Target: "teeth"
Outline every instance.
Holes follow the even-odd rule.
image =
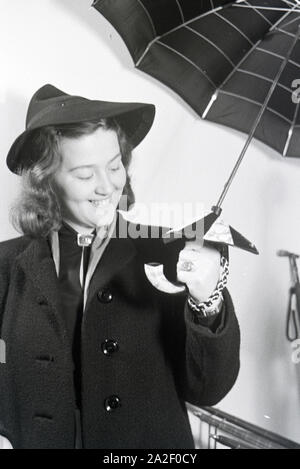
[[[88,201],[91,202],[93,206],[97,207],[101,206],[105,206],[109,204],[110,203],[110,199],[106,199],[104,200],[92,200]]]

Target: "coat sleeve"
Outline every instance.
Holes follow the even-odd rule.
[[[4,259],[3,259],[0,254],[0,337],[1,339],[1,334],[3,318],[4,314],[6,298],[8,287],[8,279],[6,274],[7,270],[7,267]]]
[[[175,380],[179,395],[184,400],[196,406],[210,406],[215,405],[226,396],[233,386],[237,378],[240,364],[239,356],[240,348],[240,331],[231,298],[227,290],[224,290],[224,302],[223,309],[220,314],[223,315],[222,326],[215,333],[208,327],[195,323],[194,315],[187,303],[186,298],[173,297],[166,312],[166,325],[165,344],[174,375]]]
[[[6,413],[5,410],[6,406],[5,402],[5,398],[7,394],[7,385],[6,387],[8,371],[6,360],[6,343],[4,347],[2,346],[2,351],[0,363],[0,435],[6,438],[10,441],[12,440],[10,433],[5,425],[5,417]],[[3,339],[2,330],[2,326],[5,309],[6,299],[8,289],[9,279],[9,268],[7,258],[5,255],[4,249],[0,245],[0,336],[1,342]],[[6,342],[2,342],[3,345]],[[5,361],[5,363],[1,362]]]

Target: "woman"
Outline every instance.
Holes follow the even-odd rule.
[[[229,294],[225,289],[218,302],[206,303],[218,283],[220,272],[220,253],[212,248],[200,247],[194,242],[187,242],[180,253],[177,266],[178,280],[186,284],[189,294],[170,295],[157,291],[146,278],[144,270],[145,259],[163,249],[159,239],[134,239],[128,236],[118,236],[120,225],[128,229],[128,225],[116,211],[123,197],[134,203],[128,172],[132,148],[136,147],[149,131],[154,120],[154,106],[142,104],[126,104],[92,101],[76,96],[71,96],[47,84],[35,93],[29,106],[25,131],[13,144],[7,159],[8,168],[23,178],[23,192],[14,212],[14,223],[24,233],[21,237],[0,243],[0,336],[6,345],[6,364],[0,364],[0,434],[16,448],[85,448],[89,449],[148,448],[195,448],[184,401],[196,405],[214,405],[226,395],[235,382],[239,367],[239,329]]]

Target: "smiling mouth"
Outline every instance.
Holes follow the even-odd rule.
[[[94,200],[90,199],[89,202],[95,207],[104,207],[109,205],[111,201],[111,199],[109,198],[102,200]]]

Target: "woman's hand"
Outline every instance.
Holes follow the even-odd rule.
[[[220,252],[216,249],[212,247],[205,247],[198,241],[187,241],[184,249],[180,252],[177,265],[177,277],[178,281],[185,283],[189,290],[190,295],[196,300],[200,302],[207,301],[209,297],[213,292],[216,287],[219,280],[220,272]]]
[[[12,445],[11,444],[8,439],[7,439],[4,437],[0,435],[0,450],[3,449],[13,449]]]

